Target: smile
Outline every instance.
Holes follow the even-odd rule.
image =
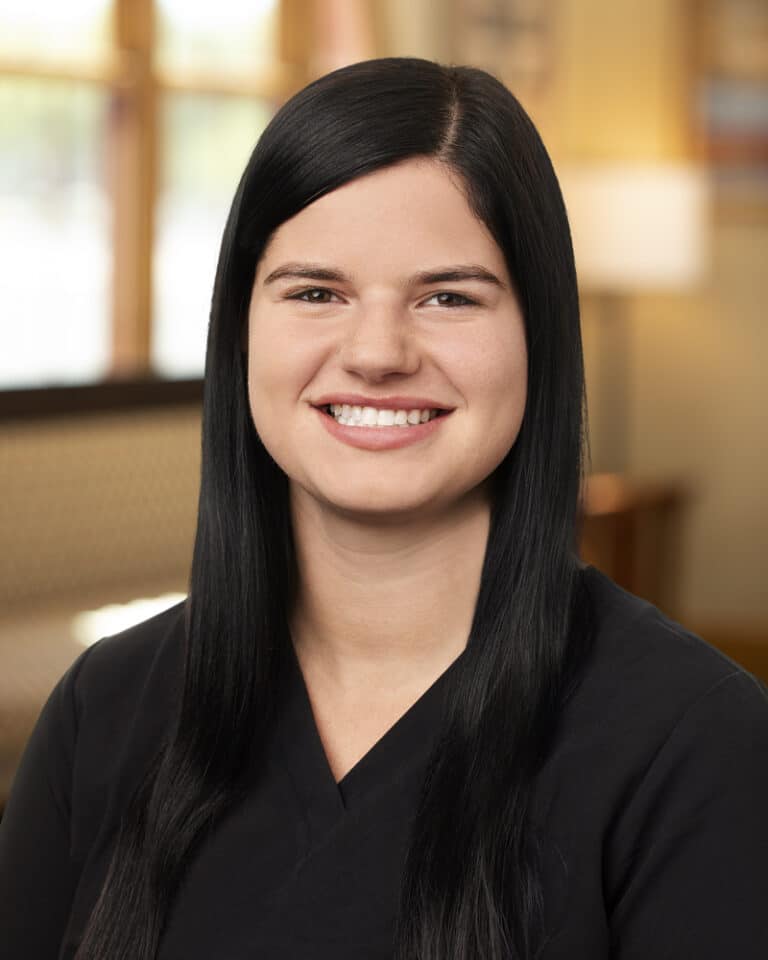
[[[348,426],[359,427],[390,427],[394,426],[407,428],[425,423],[441,415],[445,415],[448,411],[433,409],[378,409],[371,406],[361,406],[346,404],[330,404],[320,408],[327,414],[334,417],[337,423]]]
[[[355,415],[355,405],[333,404],[313,407],[324,428],[337,440],[348,446],[371,451],[394,450],[426,442],[450,418],[451,410],[381,410],[371,407],[358,407],[359,415]],[[350,410],[350,420],[344,416],[344,410],[348,405]],[[383,415],[384,423],[380,422],[379,416]],[[338,414],[333,410],[342,407]],[[391,418],[392,422],[386,423]]]

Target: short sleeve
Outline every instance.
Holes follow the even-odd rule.
[[[679,960],[690,957],[699,960],[722,960],[728,956],[744,960],[764,960],[768,955],[768,692],[752,675],[739,670],[722,679],[687,709],[646,770],[617,830],[626,851],[608,906],[613,960]]]
[[[75,698],[75,681],[92,647],[80,655],[60,679],[42,709],[18,766],[0,826],[0,940],[3,956],[55,960],[66,923],[77,878],[70,856],[70,829],[72,772],[77,733],[77,712]]]

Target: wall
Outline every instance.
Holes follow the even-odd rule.
[[[765,361],[768,356],[768,336],[764,305],[768,300],[768,223],[737,221],[715,208],[711,225],[711,273],[695,294],[634,296],[627,303],[631,364],[630,373],[629,472],[641,476],[679,479],[691,486],[692,496],[683,527],[680,617],[704,631],[730,629],[768,638],[768,591],[765,586],[765,554],[768,547],[768,512],[764,501],[768,480],[768,432],[765,427]],[[691,8],[687,0],[645,0],[640,16],[633,0],[559,0],[557,7],[555,65],[547,108],[535,117],[556,163],[607,161],[679,161],[693,157],[690,118],[692,90]],[[594,302],[583,297],[583,324],[588,385],[594,386],[599,348]],[[600,422],[599,397],[590,388],[589,401],[595,425]],[[593,448],[599,460],[603,436],[593,434]]]
[[[685,615],[696,623],[749,626],[768,635],[768,598],[765,555],[768,544],[768,511],[765,506],[768,483],[768,435],[765,422],[766,398],[765,360],[768,356],[768,332],[763,305],[768,297],[768,282],[765,270],[768,228],[755,224],[716,224],[713,236],[713,271],[708,288],[697,298],[647,298],[632,304],[631,468],[635,473],[674,475],[690,478],[694,488],[685,529],[681,606]]]

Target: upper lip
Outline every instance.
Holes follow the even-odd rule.
[[[455,408],[429,398],[422,397],[404,396],[367,397],[360,395],[347,393],[335,393],[322,396],[311,402],[313,406],[319,407],[337,404],[347,404],[353,406],[369,406],[377,409],[408,410],[418,409],[443,410],[451,410]]]

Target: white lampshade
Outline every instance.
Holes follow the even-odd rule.
[[[579,285],[583,288],[614,291],[680,289],[689,288],[700,280],[706,268],[708,227],[708,187],[705,173],[692,167],[659,165],[635,166],[607,165],[603,166],[565,167],[557,171],[571,226]]]

